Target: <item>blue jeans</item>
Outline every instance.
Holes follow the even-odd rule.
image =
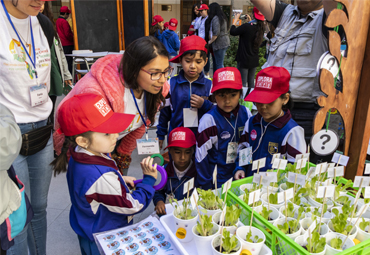
[[[224,67],[224,59],[227,49],[228,48],[224,48],[224,49],[217,50],[213,52],[215,54],[211,57],[213,57],[213,72],[217,71],[216,70]]]
[[[84,255],[100,255],[100,253],[97,246],[95,242],[91,242],[91,241],[78,235],[79,245],[80,243],[81,254]]]
[[[240,66],[240,62],[238,62],[237,65],[238,70],[240,71],[243,85],[243,87],[254,88],[254,80],[257,67],[251,68],[243,68]]]
[[[13,255],[28,254],[28,248],[31,255],[42,255],[46,254],[46,241],[47,231],[46,212],[48,192],[52,175],[52,168],[50,164],[54,158],[53,153],[53,141],[52,134],[45,148],[34,155],[28,156],[19,155],[13,163],[14,169],[20,180],[24,183],[26,193],[28,196],[35,215],[31,221],[19,235],[14,238],[15,244],[7,251],[7,255]],[[32,130],[46,125],[47,120],[39,121],[40,122],[18,124],[22,134]]]

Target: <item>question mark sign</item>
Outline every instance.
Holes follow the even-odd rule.
[[[336,58],[332,57],[328,59],[327,63],[328,65],[331,61],[332,63],[329,67],[329,72],[334,65],[335,63],[335,59]]]
[[[325,146],[324,145],[330,141],[331,139],[331,137],[329,135],[325,134],[324,134],[320,136],[320,139],[327,138],[323,143],[323,145],[321,148],[323,151],[325,148]]]

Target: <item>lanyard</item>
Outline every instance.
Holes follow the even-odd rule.
[[[145,120],[141,112],[137,103],[137,101],[135,97],[134,93],[132,89],[130,89],[132,95],[137,109],[140,115],[140,116],[144,123],[145,127],[146,136],[146,140],[148,140],[148,132],[147,128],[146,119]],[[146,95],[144,91],[144,113],[146,117]]]
[[[2,5],[9,21],[21,44],[23,48],[31,62],[33,67],[34,67],[34,72],[37,80],[38,77],[36,69],[36,60],[35,47],[33,33],[32,26],[31,17],[29,17],[30,21],[30,28],[32,45],[33,60],[29,54],[27,49],[23,43],[14,25],[6,8],[4,2],[4,0],[1,0]]]
[[[224,116],[225,119],[233,129],[234,131],[233,137],[232,137],[230,141],[234,141],[233,140],[235,136],[236,131],[236,127],[238,118],[238,114],[237,112],[235,123],[235,127],[233,126],[232,125],[226,117]],[[236,142],[236,138],[235,137],[235,142]]]

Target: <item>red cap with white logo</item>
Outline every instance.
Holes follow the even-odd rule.
[[[60,129],[57,130],[58,133],[63,133],[67,136],[72,136],[81,134],[90,131],[104,133],[119,133],[125,130],[130,124],[136,115],[119,113],[115,113],[103,97],[99,95],[91,94],[80,94],[72,97],[65,101],[58,109],[58,121],[60,125]]]
[[[285,68],[281,67],[272,66],[261,70],[256,77],[256,81],[254,90],[245,98],[245,101],[248,101],[257,103],[268,104],[274,101],[283,94],[287,93],[289,92],[289,88],[290,74]]]
[[[242,89],[242,81],[240,73],[238,69],[234,67],[225,67],[223,68],[217,69],[213,76],[213,84],[211,92],[212,93],[218,90],[223,89],[233,89],[238,90]]]
[[[183,127],[178,127],[174,129],[173,129],[170,133],[168,141],[168,145],[165,149],[172,147],[189,148],[195,145],[196,145],[196,139],[194,134],[189,128]]]
[[[173,31],[176,30],[178,23],[177,19],[173,18],[171,18],[168,25],[168,28]]]

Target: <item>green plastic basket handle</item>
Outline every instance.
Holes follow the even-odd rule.
[[[157,158],[155,157],[160,158],[161,161],[159,165],[162,166],[164,165],[164,159],[162,155],[160,154],[154,154],[150,157],[153,158]]]

